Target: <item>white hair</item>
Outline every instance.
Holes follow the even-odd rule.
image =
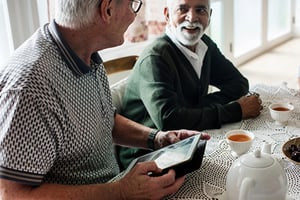
[[[63,26],[75,29],[78,29],[83,28],[92,23],[96,14],[99,4],[103,1],[101,0],[56,0],[55,5],[55,18],[56,22]]]
[[[174,2],[176,0],[165,0],[165,6],[170,9],[173,9],[171,8],[175,5]],[[208,5],[210,9],[211,2],[210,1],[212,0],[208,0]]]

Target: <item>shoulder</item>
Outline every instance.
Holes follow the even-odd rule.
[[[26,88],[28,90],[37,91],[37,87],[38,89],[52,78],[58,75],[55,71],[58,65],[62,65],[63,61],[52,42],[51,44],[43,35],[42,31],[39,30],[33,35],[24,43],[17,49],[9,59],[7,63],[1,70],[2,78],[1,76],[0,82],[5,83],[6,89],[22,88]]]
[[[153,51],[165,52],[165,51],[169,52],[171,48],[172,49],[177,49],[177,48],[174,42],[165,34],[157,38],[151,43],[150,43],[146,49],[148,51],[152,50]]]
[[[217,44],[206,34],[204,34],[201,39],[209,48],[214,47],[212,48],[217,48]]]
[[[163,35],[157,38],[144,49],[140,56],[141,59],[140,60],[144,58],[147,58],[151,57],[151,58],[155,57],[155,58],[159,57],[163,59],[166,59],[170,57],[174,57],[178,56],[178,52],[179,54],[181,53],[180,51],[174,43],[166,34]]]

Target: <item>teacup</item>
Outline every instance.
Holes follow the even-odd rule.
[[[222,141],[226,142],[229,145],[233,155],[236,157],[240,156],[245,153],[249,151],[250,148],[255,137],[255,135],[251,132],[246,130],[238,129],[237,130],[233,130],[229,131],[225,134],[225,140]]]
[[[294,108],[294,106],[288,103],[272,103],[269,107],[270,114],[272,119],[275,120],[275,124],[280,125],[286,125],[289,118],[290,113]]]

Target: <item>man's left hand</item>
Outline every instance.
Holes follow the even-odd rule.
[[[155,149],[158,149],[168,145],[172,144],[189,137],[199,134],[201,134],[201,139],[204,140],[208,140],[210,139],[210,135],[206,133],[197,131],[194,131],[182,129],[181,130],[167,131],[166,132],[162,131],[158,132],[155,138],[155,143],[154,145]]]

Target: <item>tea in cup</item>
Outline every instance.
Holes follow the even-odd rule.
[[[229,145],[233,155],[236,157],[241,155],[249,151],[250,148],[255,137],[253,133],[249,131],[245,130],[239,129],[238,130],[234,130],[228,131],[225,135],[225,142]]]
[[[289,118],[290,113],[294,108],[294,106],[288,103],[272,103],[269,107],[270,114],[272,119],[275,120],[275,124],[280,125],[286,125]]]

